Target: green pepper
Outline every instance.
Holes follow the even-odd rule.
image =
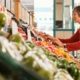
[[[20,43],[22,40],[19,34],[14,34],[16,35],[11,35],[9,39],[11,41],[18,43]]]
[[[59,59],[57,65],[58,68],[61,68],[66,69],[68,64],[68,62],[64,59]]]
[[[34,48],[36,46],[34,44],[29,41],[26,42],[30,48]]]
[[[22,61],[23,64],[30,68],[33,68],[33,64],[34,60],[32,57],[29,57],[25,59]]]
[[[74,79],[74,80],[78,80],[79,76],[80,72],[79,74],[79,69],[77,67],[75,63],[69,63],[69,66],[68,64],[67,70]]]

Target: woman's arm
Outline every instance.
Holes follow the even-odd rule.
[[[77,42],[65,44],[67,45],[65,46],[69,52],[70,51],[80,50],[80,41]]]
[[[58,39],[63,43],[72,43],[80,40],[80,29],[77,30],[77,31],[71,38],[67,39]]]

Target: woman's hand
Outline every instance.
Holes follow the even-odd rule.
[[[64,47],[63,43],[57,38],[54,38],[53,40],[53,44],[56,44],[57,46]]]

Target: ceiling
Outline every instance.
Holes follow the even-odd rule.
[[[32,12],[33,10],[34,12],[34,0],[21,0],[21,3],[27,10]]]

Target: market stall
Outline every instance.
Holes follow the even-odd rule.
[[[80,80],[80,64],[78,60],[76,59],[71,55],[67,52],[66,53],[65,49],[55,44],[53,40],[53,37],[47,34],[40,32],[37,31],[33,29],[29,26],[28,25],[26,29],[24,32],[24,28],[14,16],[14,18],[10,18],[10,21],[8,21],[7,22],[9,25],[8,24],[5,32],[6,19],[7,20],[6,17],[7,14],[2,12],[1,14],[0,12],[0,60],[1,68],[0,72],[2,77],[4,77],[4,79],[3,80],[9,79],[7,80]],[[14,31],[14,24],[16,24],[15,27],[17,27],[15,33],[11,31]],[[16,23],[12,24],[13,20]],[[6,73],[4,72],[5,70],[6,72]]]

